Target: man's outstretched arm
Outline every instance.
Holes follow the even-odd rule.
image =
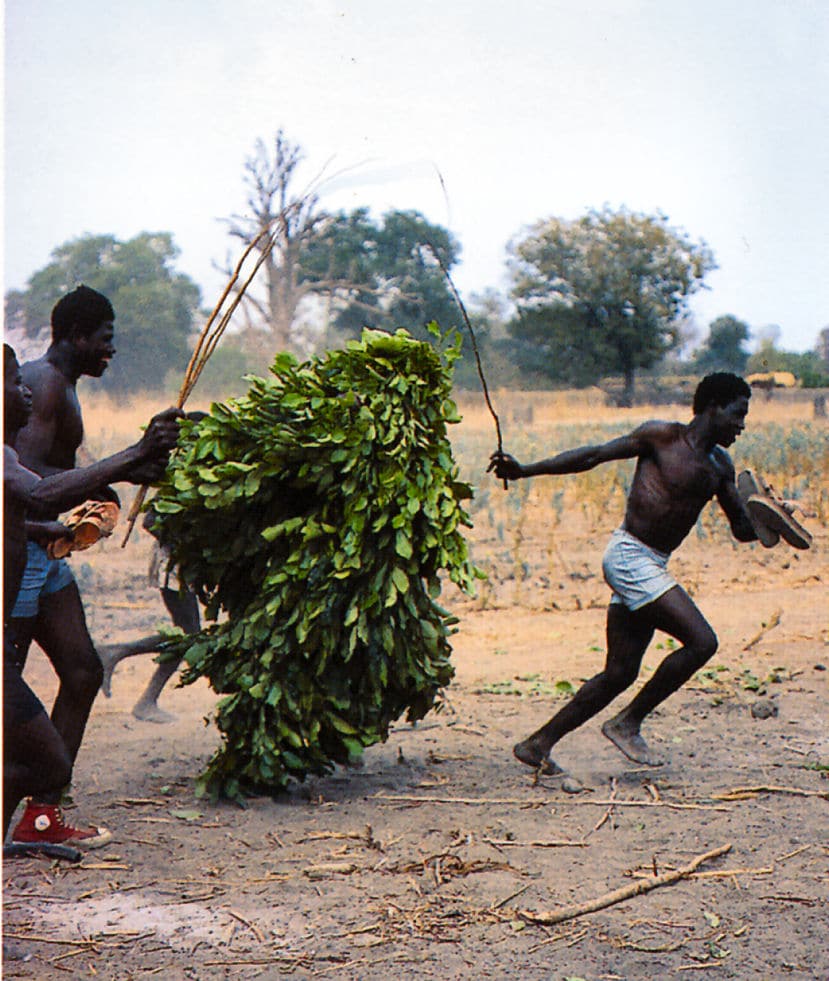
[[[24,500],[27,507],[67,508],[83,502],[91,492],[103,485],[122,480],[141,480],[142,465],[157,463],[162,464],[170,450],[176,445],[178,434],[178,420],[183,414],[179,409],[169,409],[153,418],[140,441],[132,446],[85,468],[64,471],[42,478],[18,462],[17,455],[5,446],[5,463],[4,484],[6,492]]]
[[[652,450],[653,445],[668,424],[662,423],[645,423],[631,433],[602,444],[584,446],[562,452],[553,457],[532,463],[522,464],[509,454],[493,453],[487,470],[494,471],[496,477],[510,480],[541,475],[562,475],[587,471],[603,463],[621,459],[628,459],[648,455]]]

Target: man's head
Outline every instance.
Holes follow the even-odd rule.
[[[53,344],[67,342],[73,347],[78,357],[80,373],[100,377],[106,369],[109,361],[115,353],[113,342],[115,313],[108,299],[100,293],[84,285],[80,285],[60,299],[52,310],[51,319]]]
[[[693,410],[695,416],[706,414],[710,416],[717,443],[726,446],[731,445],[743,429],[751,395],[750,386],[741,376],[726,372],[717,372],[704,377],[697,387],[694,395]]]
[[[4,442],[10,442],[16,434],[26,423],[31,412],[32,404],[32,392],[23,382],[17,358],[15,352],[9,345],[4,343],[4,401],[3,406],[4,428]]]

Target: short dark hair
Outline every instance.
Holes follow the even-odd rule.
[[[111,303],[104,295],[82,284],[61,298],[54,307],[51,314],[52,340],[59,341],[68,338],[73,329],[77,329],[87,336],[92,333],[105,322],[114,320],[115,316]]]
[[[17,361],[16,351],[7,343],[4,342],[3,346],[4,350],[4,370],[13,360]]]
[[[697,387],[693,398],[693,411],[695,415],[702,413],[708,406],[712,404],[722,407],[741,397],[750,398],[752,393],[749,385],[741,376],[728,372],[716,372],[704,377]]]

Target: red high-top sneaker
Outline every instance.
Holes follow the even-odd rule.
[[[91,849],[103,846],[111,840],[111,832],[105,828],[93,827],[77,828],[65,823],[61,808],[57,805],[36,803],[29,800],[23,815],[11,835],[14,843],[27,844],[36,843],[65,844],[81,849]]]

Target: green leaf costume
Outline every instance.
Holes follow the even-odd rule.
[[[367,329],[359,341],[304,363],[279,354],[267,379],[253,378],[246,397],[218,405],[197,425],[186,424],[163,485],[152,502],[161,541],[169,546],[183,578],[206,600],[207,629],[179,643],[188,663],[184,684],[205,676],[222,698],[215,716],[224,740],[198,782],[201,793],[239,798],[248,790],[279,790],[292,778],[328,772],[334,763],[347,763],[372,744],[387,738],[390,724],[405,712],[411,721],[424,717],[453,676],[449,639],[455,621],[438,603],[442,574],[469,592],[477,573],[470,561],[462,529],[471,523],[462,503],[472,497],[471,487],[459,481],[446,426],[460,419],[451,397],[452,365],[460,350],[457,335],[442,337],[434,324],[437,345],[416,341],[402,329],[393,335]]]

